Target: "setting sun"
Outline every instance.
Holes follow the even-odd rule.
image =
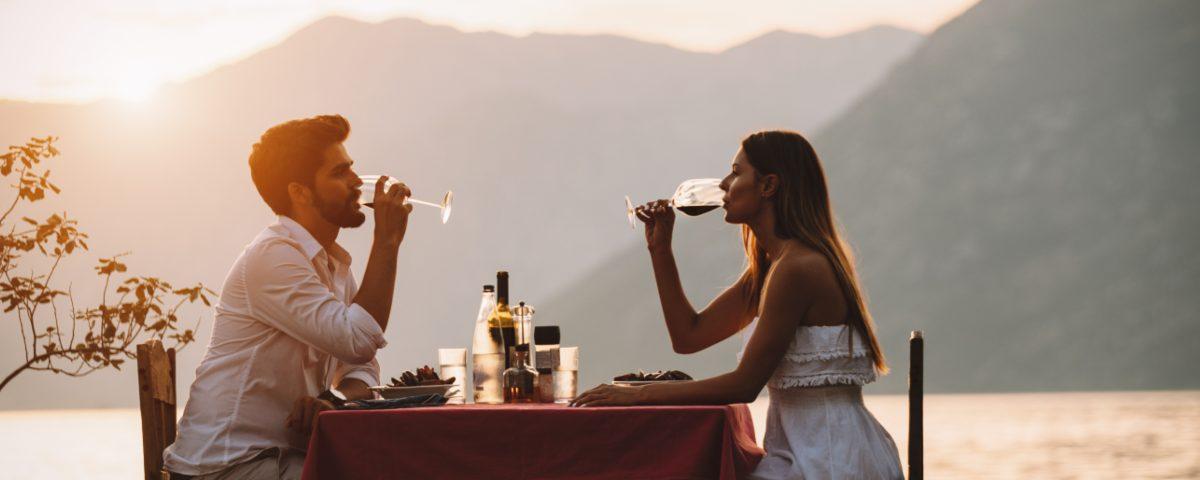
[[[120,83],[115,90],[117,98],[128,102],[143,103],[149,100],[153,97],[159,86],[158,84],[150,80],[142,78],[132,78]]]

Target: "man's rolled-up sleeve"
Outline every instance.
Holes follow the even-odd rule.
[[[343,380],[352,378],[363,381],[366,385],[371,386],[381,385],[380,367],[378,359],[372,359],[371,361],[363,364],[350,364],[339,361],[333,379],[333,386],[335,387],[340,384]]]
[[[314,267],[298,247],[282,241],[263,243],[247,255],[243,273],[251,314],[256,318],[307,344],[331,355],[346,364],[366,364],[372,361],[377,350],[386,345],[381,327],[367,311],[357,304],[348,305],[336,298],[333,292],[321,282]]]

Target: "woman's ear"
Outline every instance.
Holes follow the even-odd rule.
[[[768,174],[761,177],[759,184],[760,192],[763,198],[769,198],[773,196],[777,193],[779,185],[779,176],[776,174]]]

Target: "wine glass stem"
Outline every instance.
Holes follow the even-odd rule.
[[[414,199],[410,197],[406,200],[410,203],[424,205],[436,208],[442,208],[442,205],[432,203],[420,200]]]

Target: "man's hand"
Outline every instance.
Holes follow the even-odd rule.
[[[405,236],[409,215],[413,206],[405,201],[411,195],[411,190],[402,182],[393,185],[385,191],[384,186],[388,180],[388,176],[383,176],[376,182],[373,200],[373,204],[375,228],[375,241],[391,246],[399,246]]]
[[[371,399],[375,398],[375,394],[370,390],[370,386],[365,382],[356,378],[344,378],[336,387],[338,391],[342,393],[346,400],[354,400]]]
[[[294,403],[293,408],[284,425],[291,430],[295,434],[306,441],[311,434],[319,412],[329,410],[333,410],[334,406],[329,402],[312,397],[305,396],[297,399]]]

